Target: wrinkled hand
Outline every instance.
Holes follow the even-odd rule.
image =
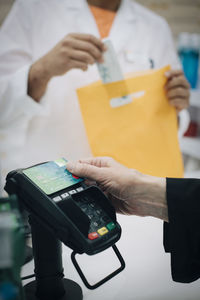
[[[105,192],[115,208],[117,212],[130,215],[147,216],[154,216],[162,219],[167,220],[167,209],[165,196],[166,180],[163,178],[159,178],[145,175],[135,170],[126,168],[111,158],[104,157],[84,159],[74,163],[69,161],[66,166],[70,172],[78,176],[86,178],[90,180],[96,181],[97,185]]]
[[[133,187],[132,182],[133,178],[137,177],[137,172],[139,177],[139,172],[126,168],[115,161],[111,158],[105,157],[100,157],[98,158],[84,159],[79,161],[75,163],[67,163],[67,169],[74,174],[91,180],[95,181],[102,190],[112,198],[114,204],[118,211],[124,213],[131,214],[131,208],[129,208],[128,203],[132,198],[132,191]]]
[[[43,95],[46,89],[47,84],[52,77],[62,75],[72,69],[80,69],[86,71],[89,65],[93,64],[98,61],[98,62],[102,62],[102,53],[106,50],[104,45],[102,41],[94,36],[88,34],[70,33],[62,40],[51,50],[32,65],[29,72],[28,85],[28,94],[36,101],[40,101],[40,99]]]
[[[182,70],[171,70],[166,73],[167,81],[165,88],[166,90],[167,96],[169,100],[170,105],[174,106],[176,109],[179,113],[182,109],[186,109],[189,105],[190,90],[190,86],[184,75]]]

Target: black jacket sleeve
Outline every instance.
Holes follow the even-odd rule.
[[[171,253],[171,265],[172,277],[174,281],[188,283],[200,278],[200,179],[183,179],[167,178],[167,197],[168,209],[169,223],[164,223],[164,245],[165,251]]]

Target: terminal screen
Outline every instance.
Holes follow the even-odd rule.
[[[66,168],[66,162],[68,161],[63,158],[57,160],[49,162],[39,165],[31,167],[27,169],[23,170],[23,173],[30,179],[44,192],[48,195],[52,194],[65,188],[69,187],[82,181],[83,181],[83,179],[75,176],[69,172]]]

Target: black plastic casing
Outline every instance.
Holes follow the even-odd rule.
[[[66,245],[78,253],[84,253],[91,255],[98,253],[108,248],[116,243],[120,239],[121,233],[121,227],[117,222],[114,208],[101,190],[95,186],[86,187],[84,183],[78,183],[72,187],[75,188],[82,186],[84,190],[71,195],[65,199],[55,203],[52,199],[62,192],[63,193],[67,192],[69,188],[60,191],[50,195],[45,194],[40,188],[23,173],[23,169],[17,169],[19,170],[12,171],[7,175],[5,189],[8,194],[17,194],[20,204],[42,225],[46,227],[58,238]],[[85,196],[85,195],[93,198],[117,226],[114,229],[96,239],[92,240],[88,239],[88,232],[90,224],[90,219],[81,209],[76,203],[77,200]]]

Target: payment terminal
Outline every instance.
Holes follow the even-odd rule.
[[[20,169],[12,171],[7,175],[5,190],[10,194],[16,194],[27,211],[40,223],[50,229],[58,239],[73,250],[72,260],[77,270],[84,281],[84,277],[75,260],[75,253],[85,253],[89,255],[93,255],[102,251],[112,246],[121,263],[121,267],[117,273],[125,268],[125,264],[115,244],[120,239],[121,233],[121,228],[116,219],[115,210],[103,192],[96,186],[89,186],[85,185],[84,180],[70,173],[66,168],[66,159],[62,158],[57,160],[43,163],[24,169]],[[87,287],[92,288],[89,283]]]

